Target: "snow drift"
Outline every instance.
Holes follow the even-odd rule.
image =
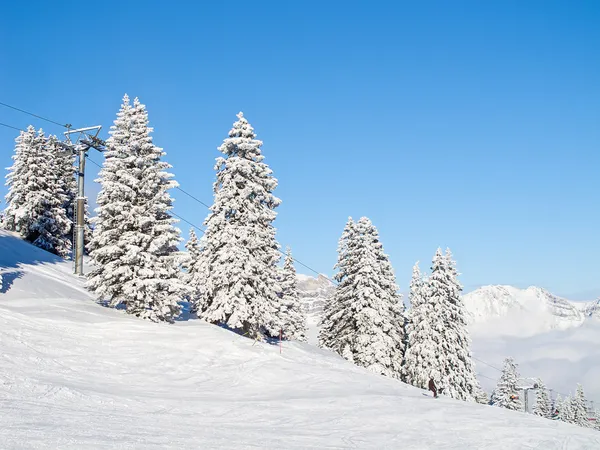
[[[0,266],[4,279],[0,303],[0,448],[88,448],[274,448],[356,448],[517,449],[521,448],[568,449],[600,448],[600,433],[520,413],[442,398],[434,400],[419,390],[367,372],[332,354],[306,344],[285,343],[281,354],[278,346],[254,342],[200,321],[179,322],[174,325],[150,323],[95,304],[78,279],[71,275],[71,265],[23,242],[13,235],[0,230]]]

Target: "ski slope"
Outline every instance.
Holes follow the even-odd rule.
[[[71,275],[71,265],[45,253],[0,230],[0,267],[4,281],[0,301],[0,449],[58,448],[62,449],[129,448],[141,449],[244,448],[278,449],[389,448],[416,449],[600,449],[600,432],[496,408],[425,396],[423,391],[362,370],[325,351],[306,344],[285,343],[281,354],[278,346],[254,342],[198,320],[177,323],[173,325],[151,323],[96,305],[82,286],[82,281]]]

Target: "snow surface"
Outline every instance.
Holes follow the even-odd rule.
[[[278,346],[254,342],[200,321],[179,322],[174,325],[150,323],[95,304],[83,287],[83,281],[71,275],[71,262],[64,262],[18,239],[15,235],[0,230],[0,266],[4,282],[0,297],[0,445],[1,449],[36,448],[87,449],[98,448],[204,448],[305,448],[566,449],[600,448],[600,432],[507,410],[441,398],[426,398],[423,391],[361,369],[328,352],[306,344],[285,343],[281,354]]]

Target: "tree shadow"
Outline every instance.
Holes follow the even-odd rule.
[[[10,272],[0,272],[0,276],[2,280],[1,284],[0,293],[5,293],[9,291],[13,284],[16,279],[23,277],[23,271],[19,270],[15,270]]]
[[[55,264],[66,261],[58,256],[41,249],[22,239],[15,233],[9,232],[5,230],[0,230],[0,268],[7,269],[19,269],[21,265]]]

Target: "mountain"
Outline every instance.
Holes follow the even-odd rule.
[[[325,276],[320,274],[317,278],[310,276],[301,274],[297,274],[298,286],[299,295],[305,306],[307,312],[309,323],[317,323],[321,316],[325,302],[333,293],[335,289],[335,285]]]
[[[219,449],[224,448],[304,449],[311,448],[443,448],[448,450],[473,448],[500,449],[512,448],[577,449],[600,448],[599,432],[516,412],[443,398],[433,400],[428,393],[395,380],[370,373],[329,352],[307,344],[286,341],[282,347],[249,339],[199,320],[181,321],[171,325],[151,323],[96,304],[83,287],[83,280],[71,274],[71,264],[20,240],[17,236],[0,230],[0,269],[4,282],[0,294],[0,397],[3,407],[0,416],[0,439],[2,449],[45,448]]]
[[[511,286],[493,285],[480,288],[463,296],[463,300],[468,312],[468,321],[472,328],[485,327],[489,332],[493,329],[504,334],[512,334],[524,336],[554,330],[562,330],[580,326],[585,321],[586,313],[582,307],[587,305],[567,300],[538,287],[529,287],[525,289],[519,289]],[[593,306],[589,305],[588,316],[595,311]]]
[[[600,319],[600,299],[589,302],[582,302],[581,309],[580,309],[586,318],[593,318]]]

